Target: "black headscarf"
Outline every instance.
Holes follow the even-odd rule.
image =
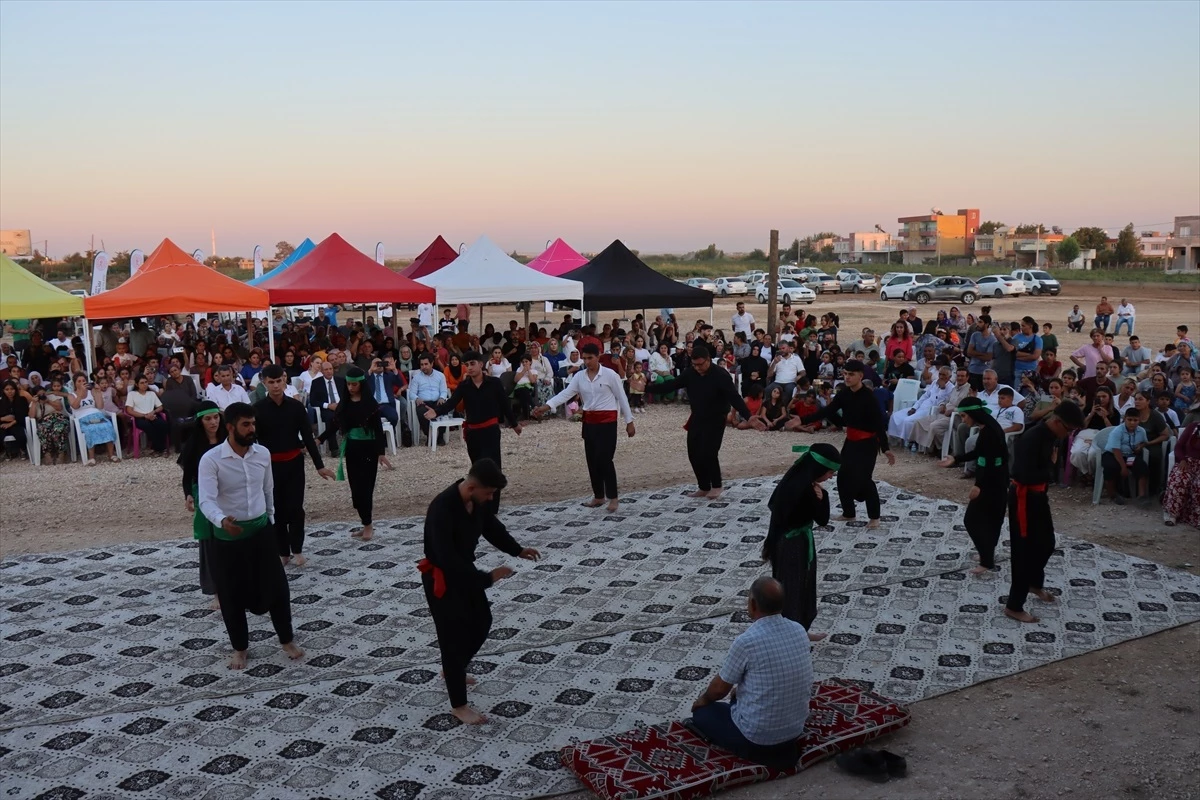
[[[1002,441],[1005,439],[1004,431],[983,402],[977,398],[968,396],[961,401],[956,410],[967,415],[978,425],[989,430]]]
[[[810,487],[829,471],[840,467],[840,454],[836,447],[827,443],[815,443],[805,453],[794,462],[775,489],[768,502],[768,508],[773,512],[781,508],[784,504],[797,501],[811,491]],[[763,557],[768,559],[774,550],[779,538],[787,531],[780,526],[773,526],[763,544]]]

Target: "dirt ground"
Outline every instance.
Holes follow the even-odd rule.
[[[1072,796],[1181,798],[1200,796],[1200,689],[1197,677],[1200,625],[1194,624],[916,704],[912,725],[883,746],[908,756],[911,778],[880,786],[842,775],[829,763],[786,782],[748,788],[729,797],[774,798],[815,790],[825,797],[1039,798]],[[145,458],[89,468],[78,465],[34,468],[24,461],[0,464],[0,554],[58,551],[187,535],[191,525],[183,506],[179,470],[171,460]],[[1200,574],[1200,533],[1191,528],[1163,526],[1159,511],[1091,504],[1090,489],[1053,490],[1056,521],[1062,533]],[[999,299],[992,314],[1000,319],[1028,315],[1053,322],[1065,354],[1087,341],[1083,334],[1067,335],[1065,318],[1074,302],[1089,316],[1101,292],[1115,303],[1125,294],[1138,308],[1137,330],[1147,345],[1160,350],[1181,322],[1200,335],[1200,288],[1178,285],[1136,289],[1071,283],[1060,298]],[[528,427],[522,436],[504,433],[504,458],[511,485],[503,497],[506,505],[579,497],[588,491],[578,427],[555,419]],[[687,412],[678,406],[656,406],[637,418],[637,436],[619,443],[617,461],[622,489],[629,491],[687,483],[691,480],[681,428]],[[466,471],[466,450],[459,438],[435,453],[416,447],[391,458],[398,469],[379,473],[375,514],[379,519],[422,513],[433,494]],[[819,437],[730,431],[723,442],[722,465],[729,478],[780,474],[792,462],[791,445]],[[921,456],[899,453],[895,468],[881,462],[875,477],[925,495],[965,502],[969,484]],[[808,311],[837,311],[845,335],[853,339],[865,324],[882,333],[902,307],[868,295],[819,299]],[[323,481],[309,470],[306,507],[310,523],[353,518],[347,485]],[[720,301],[714,311],[715,325],[726,328],[734,302]],[[505,309],[484,318],[502,324],[519,316]],[[765,323],[766,307],[750,302],[749,310]],[[926,318],[945,305],[930,304],[919,311]],[[690,310],[680,310],[680,319],[693,319]]]

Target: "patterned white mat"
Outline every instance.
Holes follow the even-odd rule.
[[[571,741],[683,716],[745,623],[744,590],[763,569],[758,559],[773,479],[735,481],[720,504],[696,503],[676,489],[630,496],[617,516],[567,503],[507,509],[503,515],[520,543],[542,549],[543,559],[492,590],[494,630],[475,666],[481,680],[472,701],[492,714],[492,724],[472,730],[452,719],[438,673],[436,643],[414,566],[421,555],[421,519],[385,521],[371,544],[349,540],[349,523],[312,531],[309,568],[291,571],[294,621],[307,658],[295,665],[282,656],[266,618],[252,618],[251,668],[241,675],[224,669],[228,645],[218,613],[210,611],[197,586],[195,546],[184,541],[12,559],[0,564],[0,783],[16,797],[240,797],[522,798],[579,788],[558,765],[554,752]],[[1042,623],[1023,627],[1000,614],[1008,571],[969,578],[970,544],[961,526],[961,507],[881,486],[886,523],[877,531],[839,525],[818,533],[822,599],[817,626],[833,635],[814,652],[817,676],[862,679],[900,701],[916,700],[1200,619],[1200,578],[1084,543],[1065,540],[1048,568],[1048,584],[1065,594],[1060,605],[1035,607]],[[481,565],[510,563],[483,543]]]

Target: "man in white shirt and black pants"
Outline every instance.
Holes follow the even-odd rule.
[[[272,536],[262,533],[271,529],[275,510],[270,451],[256,443],[255,415],[252,406],[237,401],[224,409],[228,440],[208,451],[200,460],[198,471],[199,508],[210,529],[195,532],[203,548],[234,653],[228,667],[243,670],[247,663],[249,639],[245,611],[257,614],[269,613],[284,652],[292,659],[302,658],[303,653],[293,642],[289,585]]]
[[[593,492],[593,500],[583,505],[594,508],[604,504],[606,498],[608,512],[615,512],[619,506],[616,472],[614,461],[617,439],[618,413],[626,423],[626,431],[629,437],[636,435],[633,417],[621,380],[615,371],[601,365],[599,361],[599,348],[593,343],[587,343],[580,350],[586,369],[577,371],[563,390],[534,411],[535,418],[558,408],[578,395],[583,408],[582,435],[585,447],[585,455]]]

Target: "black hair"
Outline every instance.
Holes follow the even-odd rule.
[[[486,487],[502,491],[507,485],[507,479],[496,462],[489,458],[482,458],[472,464],[468,474],[473,480]]]
[[[1004,385],[998,392],[999,396],[1013,398],[1015,395],[1014,390],[1010,387]]]
[[[263,379],[270,379],[274,380],[286,377],[283,369],[280,365],[273,363],[264,366],[260,372],[260,377]]]
[[[250,404],[241,402],[235,402],[227,406],[223,414],[226,424],[232,424],[236,427],[237,423],[246,418],[254,419],[254,413],[253,408]]]
[[[585,354],[599,357],[600,353],[600,348],[595,343],[589,342],[584,344],[579,348],[581,355]]]

